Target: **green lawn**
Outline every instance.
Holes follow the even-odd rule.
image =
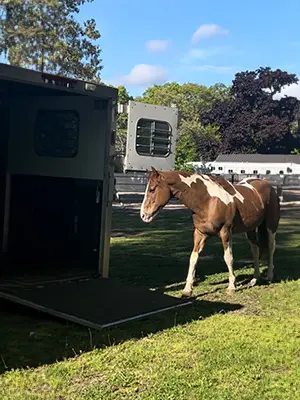
[[[231,296],[226,295],[228,277],[220,243],[214,239],[210,240],[199,261],[198,270],[198,283],[194,290],[198,300],[191,306],[101,331],[97,331],[52,319],[38,313],[11,305],[9,312],[7,303],[0,303],[1,324],[0,329],[0,399],[33,399],[122,399],[193,400],[244,399],[297,400],[300,396],[300,208],[291,208],[283,211],[275,259],[276,280],[272,285],[249,288],[248,284],[253,272],[249,265],[251,258],[249,247],[243,235],[235,237],[234,248],[238,286],[236,293]],[[164,210],[152,224],[145,224],[140,221],[138,211],[114,210],[114,217],[111,256],[111,275],[127,283],[146,286],[176,296],[180,296],[187,271],[189,255],[192,247],[192,222],[189,212]]]

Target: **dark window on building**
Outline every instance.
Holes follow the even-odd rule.
[[[223,170],[223,167],[218,167],[218,170]]]
[[[266,170],[266,174],[268,175],[272,172],[270,170]]]
[[[233,171],[234,170],[230,169],[229,168],[228,173],[233,173]]]
[[[279,174],[284,174],[284,172],[285,171],[281,170],[280,169]]]
[[[287,169],[287,173],[292,173],[292,169],[288,167]]]
[[[78,151],[79,129],[79,116],[77,111],[69,110],[38,110],[34,131],[34,144],[36,153],[40,156],[51,157],[65,157],[70,158],[75,157]]]
[[[245,174],[245,170],[241,170],[241,174]]]
[[[253,174],[258,174],[258,171],[257,170],[253,170]]]
[[[139,155],[146,156],[164,157],[168,157],[171,151],[171,127],[168,122],[163,121],[159,121],[144,119],[140,119],[137,124],[136,139],[136,150]]]

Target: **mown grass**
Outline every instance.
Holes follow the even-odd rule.
[[[11,305],[1,304],[0,347],[0,399],[160,399],[225,399],[300,399],[300,209],[283,210],[275,260],[276,276],[275,282],[267,286],[247,287],[253,272],[250,266],[251,254],[243,235],[236,237],[234,243],[238,289],[232,297],[226,294],[228,276],[221,247],[217,240],[212,239],[200,258],[198,269],[199,283],[194,289],[198,298],[192,306],[99,332],[48,318],[43,315]],[[190,214],[185,211],[163,211],[157,220],[149,225],[143,224],[135,211],[125,213],[121,210],[115,210],[114,217],[111,262],[111,276],[127,283],[146,286],[176,296],[180,296],[187,270],[188,259],[192,245],[192,227]]]

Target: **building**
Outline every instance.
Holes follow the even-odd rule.
[[[225,174],[252,175],[296,175],[300,174],[300,155],[270,154],[262,155],[264,154],[220,154],[215,161],[206,163],[205,167],[209,169],[212,173],[221,175]],[[203,162],[192,162],[191,165],[196,169],[203,167]]]

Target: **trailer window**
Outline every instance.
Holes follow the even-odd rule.
[[[234,170],[230,169],[229,168],[228,173],[233,173],[233,171]]]
[[[70,158],[75,157],[78,151],[79,127],[79,116],[76,110],[38,110],[37,117],[35,123],[34,139],[35,151],[39,156],[52,157],[65,157]]]
[[[145,119],[141,118],[137,123],[136,138],[136,150],[139,155],[146,156],[164,157],[168,157],[171,151],[171,127],[168,122]]]
[[[218,167],[218,170],[223,170],[223,167]]]
[[[245,174],[245,170],[241,170],[241,174]]]
[[[287,169],[287,173],[292,173],[292,169],[288,167]]]
[[[257,170],[253,170],[253,174],[258,174],[258,171]]]
[[[266,170],[266,174],[268,175],[272,172],[270,170]]]

